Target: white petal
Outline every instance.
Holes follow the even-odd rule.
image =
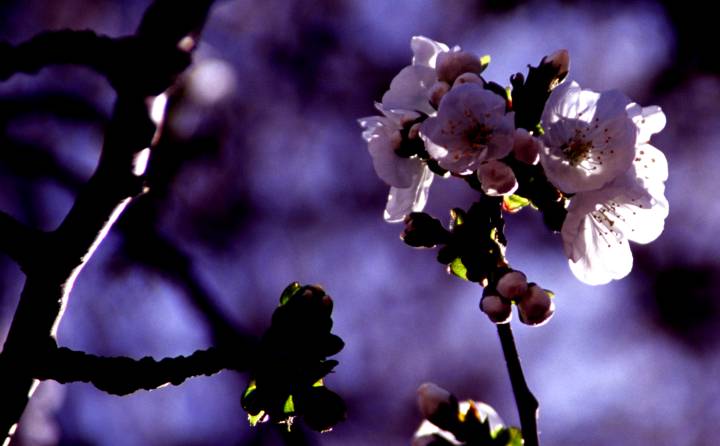
[[[668,178],[668,164],[665,154],[650,144],[639,144],[636,148],[635,158],[633,164],[638,181],[642,184],[657,182],[665,182]]]
[[[375,139],[368,144],[369,151],[372,157],[373,165],[377,175],[381,179],[387,184],[394,187],[403,188],[411,187],[417,172],[422,171],[424,163],[420,159],[414,158],[405,158],[397,156],[381,139]]]
[[[414,36],[411,40],[411,46],[413,53],[412,65],[417,65],[435,68],[437,55],[441,52],[448,52],[449,48],[446,44],[432,40],[424,36]]]
[[[420,212],[424,208],[427,201],[429,191],[434,175],[425,165],[422,170],[413,177],[413,182],[411,186],[407,188],[401,188],[391,187],[384,215],[385,221],[392,223],[401,222],[410,212]]]
[[[382,99],[382,104],[385,109],[399,109],[417,111],[428,114],[432,114],[436,111],[431,105],[429,99],[429,94],[430,88],[434,85],[437,80],[435,70],[425,66],[418,66],[412,65],[404,68],[394,77],[390,84],[390,88],[384,95]]]
[[[569,258],[569,266],[574,275],[581,281],[590,285],[601,285],[624,277],[631,271],[633,260],[628,241],[617,238],[613,233],[608,233],[593,219],[588,214],[578,219],[572,218],[566,220],[561,231],[566,253]]]
[[[637,139],[638,143],[647,143],[650,139],[651,135],[658,133],[663,130],[666,124],[666,117],[659,106],[654,106],[642,107],[635,103],[632,103],[627,106],[627,112],[639,130],[638,138]]]
[[[600,94],[587,90],[583,93],[581,87],[574,81],[565,81],[554,89],[546,102],[542,117],[542,125],[547,128],[551,123],[555,122],[564,117],[570,117],[577,118],[578,115],[582,116],[584,115],[589,116],[588,110],[588,106],[594,106],[595,99]]]

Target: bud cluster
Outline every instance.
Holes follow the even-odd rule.
[[[517,304],[520,321],[528,325],[534,326],[541,325],[548,321],[554,313],[555,307],[549,292],[534,283],[528,283],[525,274],[519,271],[509,270],[502,275],[495,285],[486,287],[480,302],[480,308],[489,318],[493,322],[497,324],[508,323],[512,317],[512,303]]]

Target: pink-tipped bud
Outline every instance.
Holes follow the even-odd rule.
[[[480,308],[489,318],[494,323],[499,324],[508,323],[512,317],[512,307],[509,301],[499,296],[493,294],[489,294],[482,297],[480,304]]]
[[[482,163],[478,169],[477,174],[481,184],[482,189],[488,196],[498,196],[509,195],[515,192],[518,187],[518,183],[512,169],[506,164],[497,160],[491,160]]]
[[[462,73],[479,73],[483,71],[483,66],[479,58],[474,54],[462,51],[455,52],[443,52],[438,55],[436,69],[439,80],[444,81],[451,85]]]
[[[523,295],[527,292],[528,286],[527,278],[525,274],[519,271],[510,271],[501,277],[496,286],[497,291],[503,297],[510,299],[514,299]]]
[[[464,84],[471,83],[477,84],[482,86],[484,83],[480,76],[474,73],[467,72],[462,74],[457,77],[453,84],[453,87]]]
[[[521,323],[534,326],[540,325],[545,323],[554,315],[555,306],[547,292],[536,284],[530,284],[526,292],[519,301],[517,305],[519,310]]]
[[[444,96],[450,89],[450,85],[446,82],[442,81],[438,81],[433,84],[428,93],[428,96],[431,104],[436,108],[438,108],[441,100]]]
[[[449,392],[433,383],[428,382],[419,386],[417,391],[418,395],[418,404],[423,417],[441,429],[452,430],[456,427],[459,421],[459,404],[457,398]]]
[[[534,165],[539,162],[539,155],[543,144],[536,138],[531,135],[527,130],[520,128],[521,129],[516,129],[513,144],[513,152],[514,156],[517,160],[527,164]]]
[[[568,49],[560,49],[545,57],[541,61],[541,66],[550,66],[554,72],[554,78],[556,81],[555,85],[563,81],[569,72],[570,61]]]

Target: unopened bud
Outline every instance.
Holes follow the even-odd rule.
[[[500,295],[508,299],[514,299],[523,295],[527,292],[528,286],[526,275],[519,271],[510,271],[503,275],[497,283],[496,288]]]
[[[516,159],[526,164],[534,165],[539,162],[539,156],[542,144],[538,139],[533,137],[527,130],[520,128],[515,131],[513,146],[513,154]]]
[[[474,54],[462,51],[455,52],[443,52],[438,55],[436,69],[439,80],[444,81],[451,85],[455,81],[457,77],[464,73],[479,73],[483,71],[484,67],[479,58]]]
[[[518,183],[514,174],[511,168],[503,162],[496,160],[491,160],[482,163],[478,169],[477,174],[480,181],[483,192],[490,196],[495,196],[510,195],[516,191],[518,187]]]
[[[424,418],[431,422],[442,429],[451,429],[459,422],[459,405],[456,397],[446,390],[433,383],[428,382],[419,386],[417,391],[418,395],[418,405]]]
[[[501,324],[510,322],[512,315],[512,307],[509,301],[499,296],[493,294],[489,294],[482,297],[480,304],[480,308],[489,318],[493,322],[497,324]]]
[[[453,87],[464,84],[471,83],[477,84],[482,86],[484,83],[480,76],[474,73],[467,72],[458,76],[454,82]]]
[[[431,104],[437,109],[441,100],[444,96],[450,89],[450,85],[446,82],[442,81],[438,81],[433,84],[428,93],[428,96]]]
[[[430,248],[447,241],[450,233],[443,227],[440,221],[423,212],[412,212],[404,219],[405,227],[401,235],[401,239],[410,246],[415,247],[425,247]]]
[[[551,84],[551,90],[556,85],[564,80],[568,73],[570,63],[569,52],[565,49],[561,49],[543,58],[540,64],[540,68],[550,68],[553,72],[553,77],[555,81]]]
[[[551,318],[555,310],[555,306],[547,292],[536,284],[530,284],[526,292],[521,298],[518,303],[518,307],[521,321],[526,324],[535,326],[543,324]]]
[[[421,123],[415,123],[409,128],[408,133],[408,139],[415,139],[420,137],[420,133]]]

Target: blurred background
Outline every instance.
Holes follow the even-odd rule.
[[[719,204],[712,201],[720,168],[720,63],[715,46],[715,19],[696,2],[435,0],[237,0],[216,2],[194,61],[170,106],[167,137],[153,155],[150,180],[153,191],[137,200],[124,214],[78,279],[58,335],[62,345],[98,354],[160,357],[191,353],[240,332],[262,334],[283,288],[291,281],[322,284],[335,300],[335,332],[347,342],[336,371],[325,382],[347,400],[349,419],[325,436],[306,432],[306,445],[406,445],[421,420],[414,393],[421,382],[432,381],[463,397],[492,404],[508,424],[519,424],[495,328],[477,308],[482,289],[447,275],[432,251],[413,250],[397,238],[402,227],[381,221],[388,188],[376,177],[356,119],[371,114],[393,76],[411,60],[410,37],[420,34],[493,58],[485,78],[506,85],[510,76],[561,47],[571,51],[571,78],[593,90],[619,89],[642,105],[660,104],[669,119],[666,129],[653,140],[670,161],[667,195],[672,206],[664,234],[650,246],[634,246],[635,266],[629,278],[599,288],[582,285],[569,273],[559,237],[546,231],[538,214],[527,209],[506,219],[511,264],[556,294],[556,317],[538,329],[513,324],[528,383],[541,403],[541,444],[714,446],[720,436],[720,309]],[[0,84],[0,209],[37,228],[52,229],[61,221],[96,162],[115,94],[105,80],[85,68],[54,67]],[[285,441],[274,426],[249,427],[239,402],[247,377],[231,371],[121,398],[105,394],[86,384],[43,383],[26,413],[19,433],[22,445],[282,445]],[[150,0],[7,0],[0,3],[0,39],[15,44],[47,29],[92,29],[115,37],[133,32]],[[468,207],[476,195],[459,180],[435,182],[427,211],[445,220],[450,207]],[[23,273],[5,256],[0,254],[0,326],[5,334],[23,284]]]

